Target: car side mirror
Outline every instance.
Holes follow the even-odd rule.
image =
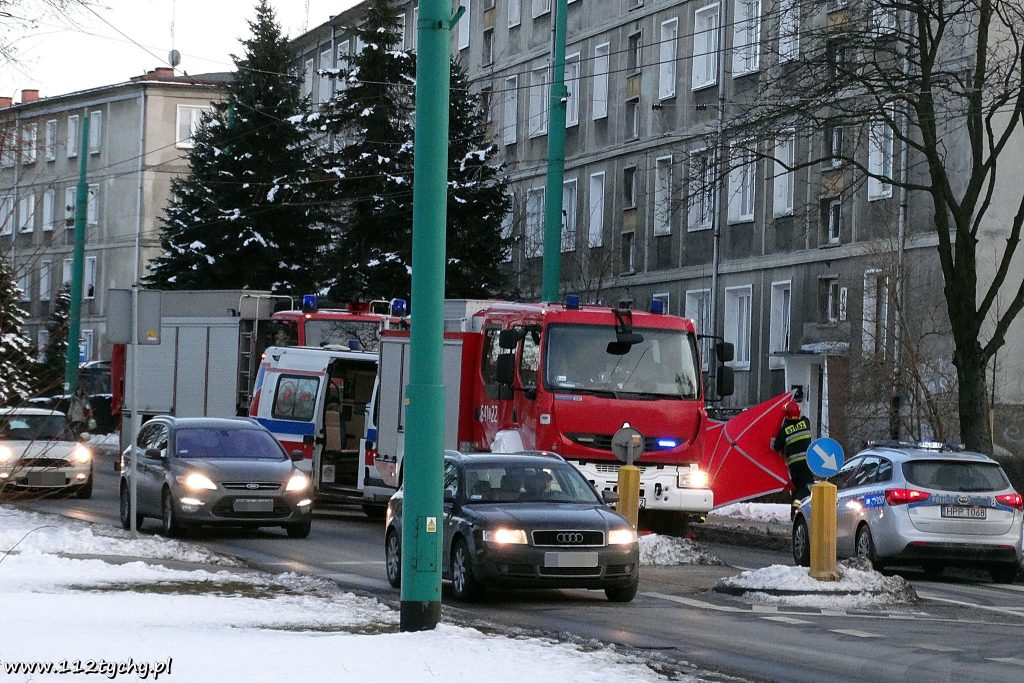
[[[618,493],[610,490],[604,490],[601,495],[602,499],[605,504],[610,505],[618,502],[620,498]]]
[[[515,355],[512,353],[502,353],[497,356],[495,370],[495,374],[496,380],[499,385],[511,386],[514,381],[514,373]]]
[[[295,450],[290,452],[290,458],[292,462],[301,462],[304,458],[304,452],[300,450]]]

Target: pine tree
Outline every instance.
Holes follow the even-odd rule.
[[[407,296],[411,288],[415,55],[402,49],[394,8],[388,0],[371,0],[366,5],[363,24],[355,30],[365,48],[338,69],[338,96],[316,116],[319,132],[337,143],[323,154],[319,163],[326,177],[337,177],[334,183],[324,183],[325,190],[338,200],[333,244],[327,260],[332,295],[339,300]],[[476,297],[496,294],[502,287],[500,263],[508,245],[500,233],[501,220],[509,208],[501,168],[492,163],[497,148],[486,142],[485,123],[478,96],[470,91],[464,71],[452,61],[452,100],[450,112],[447,297]]]
[[[161,244],[165,252],[151,264],[148,284],[167,289],[253,288],[300,294],[318,287],[320,276],[316,264],[327,241],[323,210],[316,200],[316,184],[311,182],[308,137],[302,123],[308,110],[308,101],[300,96],[299,81],[289,72],[291,60],[288,43],[267,0],[258,0],[255,19],[249,22],[252,35],[243,42],[244,57],[231,56],[237,68],[224,101],[216,103],[195,135],[189,156],[190,174],[172,181],[172,196],[164,215]]]
[[[19,402],[31,395],[33,363],[31,344],[24,334],[25,313],[20,306],[22,291],[17,284],[9,263],[0,259],[0,405],[8,405]]]
[[[47,327],[47,342],[42,350],[42,358],[36,366],[35,374],[35,394],[44,396],[62,393],[65,371],[70,312],[70,285],[66,282],[58,291],[53,303],[53,307]]]

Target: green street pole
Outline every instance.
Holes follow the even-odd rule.
[[[72,394],[77,390],[79,375],[79,340],[81,329],[81,311],[83,292],[83,277],[87,203],[88,197],[87,164],[89,153],[88,148],[90,117],[85,115],[82,122],[81,139],[79,149],[79,177],[76,193],[70,298],[64,390],[66,394]]]
[[[551,53],[552,71],[548,133],[547,171],[542,282],[542,301],[557,302],[559,297],[564,167],[564,153],[568,91],[564,82],[567,23],[567,0],[555,0],[553,21],[554,27]]]
[[[410,349],[410,381],[406,391],[407,429],[405,439],[401,588],[400,631],[432,630],[439,622],[441,605],[441,574],[443,526],[442,508],[445,392],[443,384],[443,321],[445,261],[451,29],[465,10],[461,9],[452,17],[450,0],[421,0],[419,8],[414,153],[412,284],[412,319]]]

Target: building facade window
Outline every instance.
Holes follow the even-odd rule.
[[[521,21],[521,6],[522,0],[508,0],[507,11],[508,26],[511,28],[519,25]]]
[[[57,120],[53,119],[47,121],[45,125],[44,142],[44,153],[46,161],[53,161],[56,159],[57,135]]]
[[[552,0],[532,0],[532,17],[536,18],[551,11],[551,4]]]
[[[331,48],[327,48],[321,51],[319,58],[319,66],[320,72],[318,76],[318,102],[322,103],[329,101],[332,97],[332,86],[334,79],[328,74],[323,72],[334,68],[334,50]],[[405,15],[398,15],[404,17]]]
[[[623,169],[623,204],[624,208],[635,208],[637,199],[636,176],[636,166],[629,166]]]
[[[579,100],[581,67],[580,58],[580,53],[575,53],[566,57],[565,70],[565,83],[567,87],[568,95],[568,100],[566,104],[566,127],[570,127],[578,125],[579,121]]]
[[[694,90],[712,85],[717,83],[718,55],[719,4],[713,4],[695,11],[695,21],[692,60],[692,86]]]
[[[94,299],[96,295],[97,261],[97,257],[90,256],[85,259],[84,267],[83,294],[83,299]]]
[[[595,47],[593,65],[592,94],[592,118],[596,120],[606,118],[608,114],[609,79],[610,59],[609,44],[605,43]]]
[[[67,125],[66,146],[68,158],[76,157],[78,153],[79,139],[79,115],[72,115],[68,117]]]
[[[50,188],[43,193],[42,206],[42,229],[45,231],[52,231],[53,227],[54,219],[55,189]]]
[[[76,189],[74,186],[65,187],[65,195],[64,200],[65,204],[64,209],[64,214],[65,226],[70,229],[74,227],[76,198]]]
[[[785,368],[785,359],[777,354],[789,351],[791,328],[792,281],[783,281],[771,283],[769,349],[768,361],[769,369],[776,370]]]
[[[621,272],[626,273],[634,273],[636,269],[635,238],[635,233],[631,231],[622,233],[620,238],[621,242],[620,264]]]
[[[531,74],[531,82],[529,108],[528,135],[534,137],[546,134],[547,130],[549,102],[549,96],[548,79],[549,75],[547,67],[534,70]]]
[[[590,175],[589,192],[589,201],[588,246],[592,248],[601,247],[603,243],[605,200],[605,172],[598,172]]]
[[[39,299],[42,301],[48,301],[52,298],[51,283],[52,260],[43,260],[40,265],[39,276]]]
[[[672,202],[672,187],[673,181],[672,164],[673,160],[672,156],[656,158],[655,167],[655,179],[653,217],[653,235],[666,235],[671,234],[673,209]]]
[[[88,188],[88,196],[86,210],[87,225],[97,225],[99,216],[99,184],[90,184]]]
[[[20,275],[18,277],[18,282],[19,294],[18,298],[20,302],[29,302],[32,300],[31,281],[31,273],[27,263],[22,266]]]
[[[14,208],[14,199],[10,196],[4,196],[0,198],[0,235],[9,235],[13,233],[13,225],[16,219]]]
[[[730,287],[725,289],[724,340],[734,345],[735,353],[734,360],[730,364],[734,369],[745,370],[750,369],[750,344],[752,287],[748,286]]]
[[[676,93],[678,20],[674,18],[660,23],[660,47],[658,91],[660,100],[674,97]]]
[[[176,147],[182,149],[189,149],[193,147],[193,139],[201,124],[203,115],[212,112],[212,107],[207,106],[187,105],[179,105],[177,107],[177,114],[176,129],[177,133],[176,142]]]
[[[879,269],[867,269],[863,277],[862,330],[862,353],[866,355],[885,357],[887,343],[888,311],[888,281]]]
[[[61,282],[62,286],[70,284],[72,277],[72,259],[64,259],[62,263],[62,280]]]
[[[893,158],[894,136],[892,127],[884,120],[877,120],[870,123],[868,145],[869,149],[868,164],[868,170],[869,174],[867,182],[869,200],[873,201],[892,197],[892,185],[882,179],[893,177]]]
[[[458,49],[467,49],[470,45],[470,38],[471,0],[461,0],[460,3],[465,9],[464,14],[460,18],[457,27],[457,41]]]
[[[729,173],[729,200],[728,205],[730,222],[745,222],[754,220],[756,169],[756,160],[754,151],[734,144],[732,151],[733,166]]]
[[[577,181],[573,179],[563,183],[562,212],[561,251],[566,252],[576,250],[577,230]]]
[[[528,191],[526,207],[525,244],[525,254],[528,259],[543,255],[543,232],[545,193],[544,188],[533,188]]]
[[[792,61],[799,57],[801,8],[799,0],[780,0],[779,19],[779,42],[778,53],[780,62]]]
[[[90,113],[89,120],[89,154],[96,154],[100,153],[102,144],[103,120],[103,116],[102,111],[97,110]]]
[[[790,170],[795,162],[795,133],[787,132],[778,137],[775,142],[774,163],[773,212],[776,217],[781,216],[792,215],[794,208],[795,171]]]
[[[22,127],[21,154],[22,164],[31,164],[35,163],[37,156],[37,134],[38,128],[36,123],[27,124]]]
[[[301,92],[301,97],[311,97],[313,90],[314,64],[314,60],[311,58],[304,61],[303,78]]]
[[[734,16],[733,73],[734,77],[756,72],[759,67],[759,49],[761,14],[760,0],[734,0]]]
[[[513,75],[505,79],[505,90],[503,103],[502,138],[505,145],[515,144],[517,137],[518,90],[518,76]]]
[[[625,134],[628,139],[635,139],[639,137],[640,131],[640,108],[637,100],[630,100],[625,103]]]
[[[715,203],[715,191],[717,184],[715,176],[713,153],[709,150],[699,150],[691,153],[689,158],[688,195],[689,206],[687,226],[690,231],[705,230],[712,228],[713,214]]]
[[[22,233],[32,232],[34,228],[35,206],[35,194],[30,192],[21,196],[19,200],[18,219],[19,231]]]
[[[627,68],[630,73],[635,72],[640,70],[642,66],[642,32],[638,32],[628,35],[627,64]]]
[[[841,318],[840,295],[840,287],[838,278],[834,277],[819,278],[818,285],[819,309],[819,320],[824,323],[835,323],[840,322]]]
[[[827,243],[830,245],[836,245],[840,243],[843,229],[842,201],[838,198],[834,198],[827,201]]]
[[[708,333],[713,329],[711,318],[711,298],[709,289],[687,290],[685,296],[685,315],[694,320],[699,333]],[[702,371],[709,371],[709,359],[712,355],[712,339],[708,338],[699,339]]]

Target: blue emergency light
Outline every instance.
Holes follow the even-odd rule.
[[[397,298],[391,300],[391,313],[393,316],[402,317],[408,314],[408,305],[405,299]]]
[[[302,296],[301,310],[305,313],[315,313],[318,309],[318,302],[317,295],[313,294],[307,294]]]
[[[579,295],[571,294],[566,295],[564,304],[567,309],[576,310],[580,309],[581,304]]]
[[[654,314],[661,315],[665,313],[665,301],[658,299],[652,299],[650,303],[649,309],[650,313]]]
[[[657,445],[661,448],[665,449],[669,449],[674,448],[678,446],[678,442],[674,439],[662,438],[657,440]]]

